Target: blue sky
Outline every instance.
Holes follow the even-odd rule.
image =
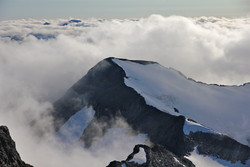
[[[0,0],[0,18],[3,19],[32,18],[55,18],[72,17],[83,18],[90,17],[113,18],[140,17],[146,17],[151,14],[161,14],[166,16],[171,15],[198,16],[220,16],[231,17],[244,16],[249,15],[250,9],[250,4],[249,0]]]

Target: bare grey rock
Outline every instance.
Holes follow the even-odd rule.
[[[32,166],[27,164],[21,160],[21,158],[16,149],[15,143],[12,139],[9,132],[8,128],[5,126],[0,126],[0,166],[3,167],[32,167]]]
[[[193,163],[189,160],[183,157],[180,157],[167,150],[167,149],[162,146],[158,145],[155,145],[155,146],[151,148],[145,145],[141,145],[141,144],[135,146],[132,153],[129,155],[125,161],[113,161],[106,167],[120,167],[123,165],[127,167],[185,167],[195,167]],[[133,161],[133,157],[139,152],[139,148],[144,149],[144,150],[146,154],[146,162],[141,164],[138,163]]]

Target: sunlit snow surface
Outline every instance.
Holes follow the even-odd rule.
[[[123,79],[127,86],[131,87],[144,97],[147,104],[155,107],[162,111],[175,115],[183,115],[194,120],[207,127],[209,127],[218,132],[225,133],[235,139],[242,143],[247,144],[247,138],[249,138],[250,130],[250,85],[248,84],[244,86],[222,86],[202,84],[189,79],[172,69],[166,68],[158,64],[151,64],[145,65],[133,62],[116,59],[113,59],[114,62],[124,69],[127,77]],[[179,113],[175,112],[174,108],[178,109]],[[242,120],[246,122],[238,124],[236,123],[242,121]]]
[[[95,112],[92,108],[92,107],[85,107],[79,111],[68,119],[64,124],[59,130],[57,133],[58,136],[63,140],[71,142],[78,141],[82,135],[84,130],[88,125],[89,122],[93,119]]]
[[[217,133],[211,129],[208,128],[200,124],[190,120],[186,119],[184,124],[183,129],[184,134],[189,135],[191,131],[192,132],[196,132],[200,131],[206,133]]]
[[[250,160],[247,161],[245,165],[244,165],[238,161],[235,163],[231,163],[231,162],[220,159],[210,156],[200,155],[198,152],[197,148],[195,148],[191,155],[186,157],[187,158],[192,161],[195,166],[198,167],[249,167],[250,165]]]

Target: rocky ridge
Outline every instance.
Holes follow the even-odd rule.
[[[189,167],[194,167],[194,164],[189,160],[183,157],[182,158],[175,155],[166,149],[162,146],[158,145],[156,145],[151,148],[145,145],[141,145],[141,144],[135,146],[132,153],[129,155],[128,156],[126,160],[122,161],[113,161],[106,167],[120,167],[124,166],[129,167],[167,167],[165,166],[172,167],[184,167],[182,166]],[[133,161],[134,156],[139,153],[140,149],[141,148],[145,151],[146,157],[146,162],[144,163],[138,163],[135,161]]]

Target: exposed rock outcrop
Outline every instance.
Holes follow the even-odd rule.
[[[158,145],[155,145],[155,146],[151,148],[145,145],[136,145],[133,150],[133,152],[129,155],[125,161],[113,161],[106,167],[119,167],[123,166],[130,167],[185,167],[194,167],[194,164],[189,160],[185,158],[181,158],[174,154],[169,151],[162,146]],[[139,163],[135,161],[133,161],[134,156],[139,153],[140,148],[144,150],[146,155],[146,162],[144,163]]]
[[[240,144],[240,143],[229,137],[225,135],[219,134],[214,134],[198,132],[194,132],[196,133],[190,133],[189,137],[192,138],[194,146],[197,146],[198,152],[201,154],[208,155],[232,162],[233,163],[235,163],[240,160],[243,165],[250,157],[250,149],[248,146]]]
[[[32,167],[32,166],[27,164],[21,160],[21,158],[16,149],[15,143],[12,139],[9,132],[8,128],[5,126],[0,126],[0,166],[3,167]]]

